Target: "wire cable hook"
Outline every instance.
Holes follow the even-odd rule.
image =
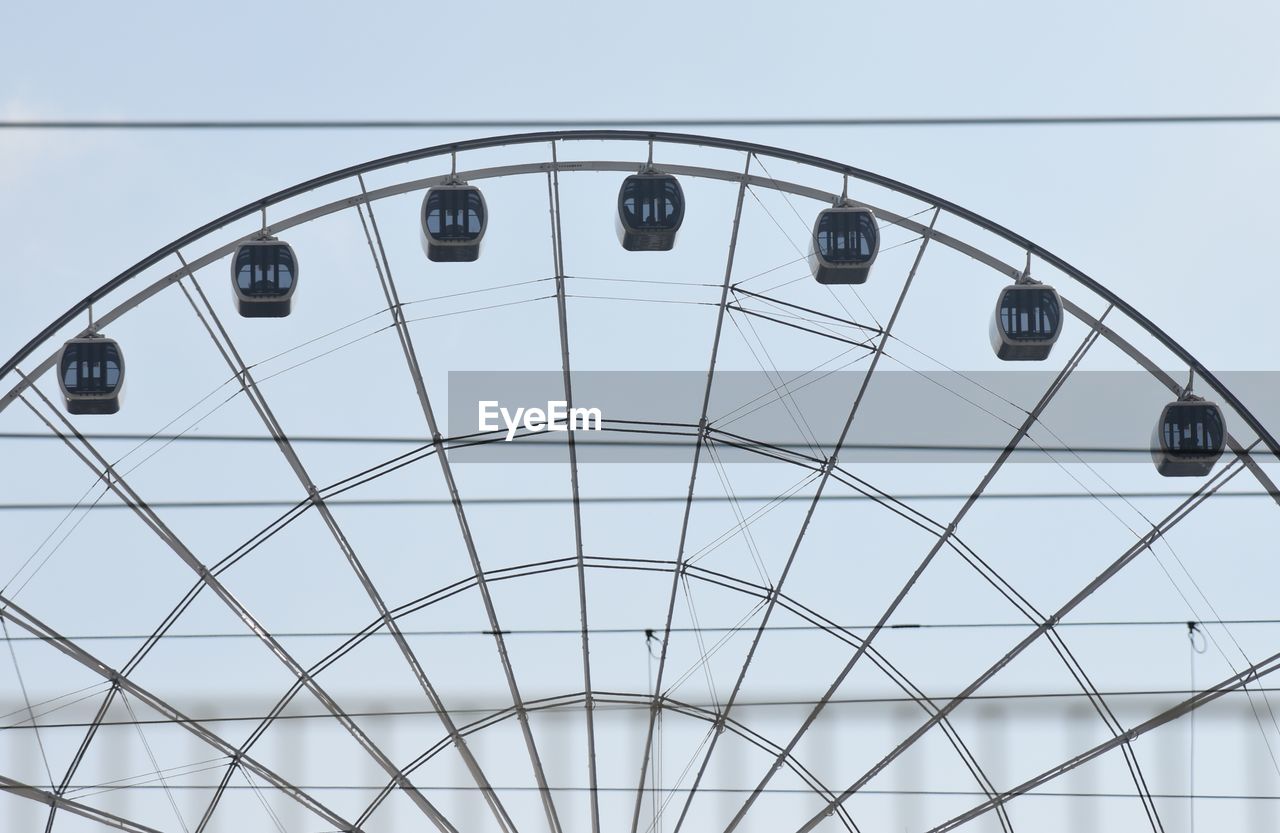
[[[1187,621],[1187,627],[1188,631],[1187,635],[1193,651],[1197,654],[1204,654],[1207,650],[1207,641],[1204,634],[1200,629],[1199,623],[1194,621]]]

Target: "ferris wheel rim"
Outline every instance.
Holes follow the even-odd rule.
[[[216,231],[227,223],[326,184],[352,178],[373,170],[462,150],[550,141],[554,155],[556,141],[562,140],[607,139],[622,141],[659,141],[724,148],[751,154],[761,153],[829,170],[886,187],[920,200],[994,233],[1051,263],[1089,290],[1102,297],[1174,352],[1178,352],[1166,335],[1138,313],[1103,287],[1028,241],[960,207],[919,190],[867,172],[823,160],[816,164],[804,155],[747,143],[701,137],[633,131],[565,131],[549,134],[525,134],[443,145],[376,160],[314,179],[250,204],[238,212],[236,217],[224,216],[180,239],[101,287],[64,316],[68,320],[52,325],[55,333],[96,299],[104,297],[168,255],[179,253],[187,238],[200,239]],[[1212,374],[1187,353],[1184,358],[1253,428],[1253,416]],[[24,356],[15,357],[0,370],[0,379],[15,369]],[[1259,436],[1275,452],[1274,441],[1260,425]],[[43,334],[31,344],[26,356],[52,336]],[[1101,322],[1095,320],[1089,324],[1094,331],[1100,333]],[[1239,455],[1248,463],[1248,450]]]
[[[262,197],[188,232],[111,278],[57,318],[24,345],[0,367],[0,379],[8,378],[20,363],[93,304],[160,261],[226,225],[312,190],[400,164],[483,149],[561,141],[638,141],[715,148],[771,157],[871,183],[935,206],[1009,242],[1048,263],[1085,288],[1099,296],[1147,332],[1197,374],[1246,422],[1275,458],[1280,458],[1280,442],[1226,385],[1178,341],[1109,288],[1063,258],[1000,223],[925,190],[887,176],[818,156],[763,144],[710,136],[664,131],[583,129],[506,134],[440,144],[389,155],[333,171]]]

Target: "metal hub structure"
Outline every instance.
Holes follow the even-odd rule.
[[[1242,472],[1257,483],[1258,503],[1280,504],[1273,467],[1280,443],[1238,397],[1181,345],[1101,284],[1034,242],[946,200],[865,170],[791,151],[725,139],[659,132],[580,130],[503,136],[435,146],[358,164],[255,200],[162,247],[73,305],[0,367],[0,413],[29,412],[95,485],[69,511],[94,515],[101,501],[122,505],[187,578],[157,626],[126,657],[106,658],[60,623],[64,611],[30,606],[9,583],[0,597],[8,637],[29,637],[41,650],[13,663],[30,677],[39,657],[59,656],[92,681],[91,713],[57,735],[70,752],[51,766],[46,748],[65,703],[5,718],[42,748],[49,782],[0,773],[3,789],[46,805],[46,830],[80,829],[81,818],[126,831],[245,829],[246,824],[301,830],[369,831],[403,829],[534,831],[827,830],[871,831],[885,826],[877,779],[921,754],[967,782],[936,785],[941,816],[920,820],[926,831],[1043,829],[1023,799],[1079,768],[1111,761],[1106,787],[1123,797],[1126,820],[1165,832],[1173,801],[1150,783],[1151,754],[1139,740],[1229,694],[1251,692],[1280,662],[1280,653],[1240,649],[1229,674],[1205,681],[1139,721],[1124,720],[1064,626],[1132,562],[1153,558],[1173,530]],[[529,505],[558,502],[570,528],[565,548],[537,558],[497,557],[488,525],[504,524],[505,498],[471,492],[454,454],[493,439],[445,430],[437,372],[469,366],[462,344],[454,355],[421,347],[433,317],[414,318],[410,267],[391,244],[391,207],[442,184],[545,180],[545,203],[515,207],[487,194],[493,225],[478,263],[434,264],[428,274],[442,295],[508,291],[528,274],[470,283],[502,241],[498,221],[521,210],[540,235],[552,269],[543,294],[461,312],[535,301],[554,311],[557,369],[569,403],[581,348],[573,309],[582,277],[566,268],[563,193],[570,178],[632,175],[652,162],[661,172],[726,194],[720,274],[690,290],[692,300],[630,297],[705,307],[711,336],[690,366],[706,372],[701,414],[662,425],[606,418],[605,433],[619,441],[679,438],[688,444],[677,493],[662,495],[675,512],[670,549],[643,557],[627,551],[621,525],[588,519],[598,504],[615,503],[634,517],[651,511],[648,501],[609,494],[567,433],[557,496],[523,495]],[[1209,476],[1168,497],[1150,523],[1049,604],[1035,602],[964,526],[1096,345],[1105,344],[1178,399],[1187,373],[1228,413],[1227,454]],[[1051,382],[985,464],[977,483],[937,515],[846,457],[878,366],[896,350],[899,323],[936,248],[969,260],[993,280],[974,290],[987,299],[1027,274],[1053,278],[1073,327],[1060,342]],[[161,302],[192,314],[175,341],[212,343],[225,388],[260,424],[255,454],[284,463],[297,491],[283,510],[235,530],[236,547],[215,553],[168,518],[168,495],[103,445],[115,417],[66,418],[48,396],[45,379],[66,339],[114,331]],[[402,366],[375,368],[410,399],[422,424],[408,450],[319,467],[281,412],[267,355],[244,346],[243,324],[205,290],[241,243],[266,236],[283,240],[313,224],[354,215],[373,263],[360,285]],[[734,432],[714,414],[713,394],[735,320],[752,316],[841,346],[867,364],[833,435],[815,451]],[[788,294],[790,284],[749,290],[739,272],[744,218],[763,195],[815,212],[844,200],[872,208],[883,230],[905,233],[903,261],[877,264],[868,284],[894,287],[883,319],[859,323],[833,289],[822,310]],[[234,734],[144,681],[144,661],[210,606],[230,615],[287,679],[272,704]],[[252,589],[234,579],[306,518],[351,571],[368,614],[316,657],[276,631]],[[1089,710],[1092,734],[1070,753],[994,771],[976,746],[966,708],[982,699],[988,681],[1047,650]],[[929,666],[897,660],[885,643],[943,559],[965,567],[1023,626],[1017,638],[971,661],[959,685],[917,680]],[[908,556],[876,608],[851,612],[792,591],[791,575],[834,556],[809,533],[827,511],[853,502],[909,525],[928,541]],[[389,587],[347,505],[408,471],[439,480],[439,498],[407,501],[397,515],[409,529],[423,501],[450,509],[452,561],[434,560],[437,583]],[[82,786],[111,787],[83,774],[103,745],[104,727],[124,723],[139,731],[153,722],[204,749],[198,812],[180,810],[174,796],[192,770],[165,769],[142,734],[153,769],[121,783],[120,790],[163,787],[136,814],[110,809]],[[264,749],[304,702],[341,735],[332,747],[376,774],[358,803],[331,800],[342,785],[308,785]],[[873,676],[916,712],[916,723],[853,761],[813,763],[814,736],[833,730],[824,717]],[[380,731],[343,701],[343,662],[388,639],[385,661],[408,673],[422,707],[411,735]],[[798,485],[767,491],[764,510],[786,503],[799,512],[758,564],[703,564],[705,556],[730,539],[755,554],[764,511],[745,512],[717,457],[726,448],[757,456],[801,478]],[[798,653],[818,657],[797,720],[781,729],[750,719],[753,675],[783,676],[784,657],[768,653],[789,626],[814,635]],[[648,688],[613,685],[615,657],[599,624],[632,581],[650,595],[645,617]],[[451,622],[463,604],[488,648],[473,659],[487,707],[456,705],[473,666],[428,657],[413,622]],[[507,590],[561,582],[577,644],[573,652],[529,650],[518,626],[531,612]],[[183,399],[163,410],[143,404],[142,439],[163,451],[194,436],[169,427],[202,402]],[[344,280],[319,281],[327,266],[294,241],[304,274],[293,319],[305,319],[313,295],[352,291]],[[719,473],[732,523],[699,550],[705,484]],[[549,762],[551,715],[571,716],[572,764]],[[707,647],[706,612],[742,615]],[[286,394],[322,409],[335,393],[302,386]],[[705,674],[710,702],[698,703],[675,688]],[[166,384],[139,369],[133,344],[130,390]],[[113,559],[116,543],[106,536],[91,539],[94,558]],[[424,786],[444,784],[444,760],[465,776],[450,792]],[[715,680],[710,661],[721,650],[739,654]],[[639,715],[638,732],[615,727],[613,712]],[[239,785],[259,802],[242,806],[230,797]],[[287,806],[306,818],[296,828],[281,820]],[[203,691],[204,703],[231,696],[228,689]],[[470,822],[458,821],[464,804],[481,808]],[[174,741],[152,737],[172,762]],[[686,227],[673,256],[698,232]],[[965,323],[985,340],[985,320]],[[727,760],[746,767],[735,783]],[[646,288],[663,280],[619,279]],[[643,367],[646,344],[629,353]]]

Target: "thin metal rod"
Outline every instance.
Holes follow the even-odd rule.
[[[1081,689],[1082,693],[1114,737],[1123,733],[1123,726],[1112,710],[1103,693],[1099,691],[1084,668],[1067,645],[1058,628],[1053,628],[1046,636],[1053,648]],[[1046,617],[957,535],[953,534],[948,542],[949,546],[1003,596],[1033,625],[1041,621]],[[1122,747],[1130,775],[1154,829],[1162,829],[1162,824],[1135,751],[1127,745]]]
[[[55,789],[55,794],[62,795],[67,791],[92,742],[101,726],[119,690],[118,685],[112,684],[94,716],[71,761],[62,780],[58,784]],[[46,833],[50,833],[57,810],[56,806],[51,805],[45,827]]]
[[[180,286],[221,356],[240,383],[243,391],[257,412],[321,517],[379,614],[389,626],[393,625],[386,605],[354,550],[302,463],[229,335],[201,287],[194,273],[190,271],[189,278],[217,332],[208,323],[185,286]],[[443,833],[458,833],[439,809],[416,788],[410,787],[407,794]],[[398,645],[421,683],[425,680],[420,665],[402,634],[392,626]],[[361,731],[357,739],[364,737],[368,742],[366,748],[381,765],[397,770],[388,757]],[[221,793],[215,792],[213,801],[220,801]],[[185,264],[185,260],[179,251],[176,256]]]
[[[33,709],[26,684],[17,656],[17,652],[8,630],[7,624],[4,619],[0,616],[0,632],[9,651],[27,717],[23,722],[29,722],[34,735],[42,764],[49,784],[53,784],[54,780],[47,753],[41,733],[39,719]]]
[[[409,362],[420,404],[432,438],[432,442],[447,486],[498,652],[511,697],[520,714],[521,729],[542,800],[551,833],[560,833],[561,828],[540,756],[524,711],[523,701],[490,591],[455,479],[415,352],[410,349],[406,355]],[[388,272],[388,289],[392,303],[393,314],[399,322],[396,327],[403,333],[403,344],[411,348],[412,343],[397,292]]]
[[[1096,339],[1091,331],[1067,364],[1050,385],[1016,431],[1014,435],[958,511],[941,536],[936,541],[891,602],[867,637],[866,643],[873,642],[936,556],[955,533],[959,525],[1022,440],[1082,358],[1086,349]],[[791,743],[797,743],[854,668],[865,652],[865,648],[861,645],[837,675],[818,704],[810,713]],[[768,772],[743,808],[748,807],[771,778]],[[738,821],[746,813],[739,812]],[[944,713],[940,709],[933,717]]]
[[[129,694],[163,716],[174,725],[180,726],[220,753],[232,758],[238,755],[237,749],[199,721],[190,718],[164,700],[123,675],[47,625],[5,596],[0,595],[0,616],[42,640],[98,676],[113,684],[113,691],[117,688]],[[344,819],[311,796],[248,755],[239,755],[241,764],[313,813],[327,824],[343,831],[359,831],[360,827]],[[95,727],[102,722],[98,718]]]
[[[707,417],[732,276],[733,266],[752,157],[752,153],[747,153],[738,192],[715,327],[703,399],[698,424],[698,430],[677,550],[676,567],[673,573],[649,718],[641,759],[631,827],[631,833],[637,833],[644,796],[657,719],[662,697],[662,683],[666,666],[674,613],[680,582],[685,566],[685,549],[699,464],[708,426]]]
[[[600,833],[599,793],[588,614],[580,487],[575,433],[572,418],[574,406],[568,330],[564,256],[556,143],[551,142],[552,168],[548,175],[549,206],[556,293],[558,326],[562,363],[563,389],[570,422],[566,431],[572,499],[580,622],[580,632],[583,678],[590,816],[592,833]]]
[[[53,810],[59,808],[108,827],[133,833],[161,833],[161,831],[87,805],[63,798],[47,791],[0,774],[0,790],[47,805]]]
[[[917,729],[842,793],[837,802],[830,804],[798,829],[797,833],[805,833],[817,826],[836,803],[842,803],[891,763],[942,718],[950,713],[1058,622],[1132,561],[1149,548],[1200,504],[1244,469],[1240,457],[1236,459],[1201,486],[1193,496],[1180,504],[1103,571],[989,668],[940,709],[938,713]],[[1129,741],[1127,736],[1123,735],[1109,742],[1117,746]]]
[[[727,309],[762,319],[794,329],[853,346],[870,349],[869,343],[863,341],[859,341],[785,321],[754,310],[749,309],[736,304],[730,304]]]
[[[779,305],[807,313],[845,325],[856,327],[872,334],[881,334],[885,331],[877,326],[864,324],[800,305],[782,300],[768,295],[746,290],[739,285],[735,285],[731,288],[735,294],[748,296],[765,301],[772,305]]]
[[[335,717],[382,768],[390,774],[399,771],[378,747],[251,613],[164,523],[142,498],[128,484],[100,452],[79,433],[39,390],[31,387],[67,430],[64,434],[24,397],[23,401],[67,446],[90,470],[124,501],[131,503],[135,513],[179,559],[183,561],[295,676]],[[407,780],[402,786],[412,798],[416,790]],[[419,794],[424,812],[431,806],[425,797]],[[443,833],[458,833],[450,827],[443,829]],[[80,445],[72,442],[73,435]]]
[[[865,642],[861,644],[802,723],[787,746],[790,750],[795,747],[814,722],[865,652],[866,648],[887,625],[888,621],[936,555],[955,533],[960,522],[981,495],[1054,395],[1083,356],[1083,351],[1096,340],[1095,331],[1090,331],[1071,359],[1042,396],[1038,404],[1028,415],[1011,440],[950,523],[937,538],[924,558],[872,629]],[[769,770],[763,777],[726,828],[726,833],[731,833],[741,821],[772,778],[773,770]],[[1002,819],[1002,825],[1008,826],[1008,819]],[[916,263],[924,249],[923,243]],[[883,350],[883,340],[877,350]],[[890,319],[890,330],[894,319]]]
[[[732,718],[722,721],[718,711],[701,705],[687,703],[665,697],[661,707],[666,711],[704,721],[714,726],[719,725],[766,753],[776,756],[780,747],[765,736]],[[594,696],[599,704],[649,709],[653,699],[651,694],[634,692],[598,692]],[[829,800],[834,795],[815,773],[794,757],[787,757],[785,763],[815,794]],[[508,707],[497,712],[485,715],[461,727],[463,734],[468,735],[494,727],[517,716],[514,707]],[[585,692],[550,697],[528,703],[529,711],[564,709],[575,706],[584,701]],[[448,738],[441,738],[406,768],[406,774],[411,774],[438,756],[449,744]],[[368,819],[394,790],[394,784],[388,784],[378,794],[362,814],[361,820]],[[846,829],[855,830],[844,815]],[[766,595],[767,590],[761,590],[760,599]]]
[[[867,372],[863,377],[847,417],[829,458],[823,467],[815,491],[776,584],[776,589],[780,590],[784,587],[824,490],[830,478],[840,451],[851,430],[865,395],[924,255],[931,237],[927,233],[923,238],[912,265],[907,275],[891,315],[875,347]],[[734,705],[776,605],[775,596],[771,595],[754,635],[723,711],[728,714]],[[673,833],[678,833],[717,745],[717,738],[713,737],[706,751],[690,792]],[[929,225],[930,231],[936,223],[940,210],[935,208]],[[730,831],[737,825],[745,810],[729,824]],[[789,748],[793,748],[796,742],[794,738]]]
[[[1140,736],[1186,715],[1229,693],[1243,688],[1280,668],[1280,653],[1277,653],[1212,686],[1130,729],[1121,736],[1102,743],[1061,763],[930,830],[926,833],[946,833],[987,812],[994,807],[1005,804],[1012,798],[1026,793],[1122,745],[1129,745]]]
[[[379,605],[379,611],[388,629],[395,637],[409,661],[415,676],[438,714],[501,829],[514,833],[517,828],[464,739],[458,732],[456,724],[446,708],[442,698],[408,645],[407,641],[397,622],[383,605]],[[369,225],[365,225],[362,209],[358,209],[380,284],[393,317],[408,369],[416,389],[424,387],[418,361],[403,311],[371,204],[365,207],[369,213]],[[360,176],[360,186],[364,189],[364,178]]]

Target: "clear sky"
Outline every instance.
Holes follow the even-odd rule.
[[[0,119],[576,119],[1116,115],[1280,113],[1280,9],[1269,3],[1089,2],[1051,9],[1020,3],[853,3],[447,4],[225,3],[198,9],[165,4],[11,3],[0,9]],[[1216,370],[1274,370],[1280,339],[1268,308],[1280,300],[1273,250],[1280,125],[695,129],[829,157],[909,183],[981,213],[1057,253],[1121,295]],[[155,249],[223,212],[297,181],[388,153],[507,130],[106,132],[0,131],[0,358],[6,358],[77,299]],[[18,600],[64,634],[147,634],[190,586],[191,576],[129,512],[92,512],[60,545],[59,512],[0,512],[0,583],[58,547]],[[1276,506],[1243,497],[1208,509],[1078,614],[1080,621],[1274,617]],[[979,504],[966,539],[1044,610],[1060,604],[1174,503],[1060,501],[1009,521],[1014,502]],[[838,623],[873,622],[930,544],[930,535],[867,510],[819,512],[792,585],[798,597]],[[421,414],[389,331],[274,383],[271,403],[292,434],[422,434]],[[278,328],[248,327],[230,310],[222,259],[200,277],[251,363],[381,308],[360,224],[347,212],[290,235],[303,263],[297,314]],[[314,512],[234,571],[235,592],[277,632],[352,633],[375,616]],[[719,282],[735,186],[686,182],[693,210],[678,251],[665,261],[624,259],[610,234],[613,175],[581,175],[564,186],[569,271],[664,280],[687,299],[706,300],[685,282]],[[170,289],[121,326],[134,370],[125,413],[92,429],[153,432],[224,381],[227,373],[181,295]],[[1190,656],[1182,627],[1066,630],[1068,641],[1101,690],[1183,690],[1278,650],[1280,626],[1213,630],[1207,654]],[[598,369],[703,369],[712,319],[706,309],[572,299],[582,365]],[[196,714],[265,714],[291,680],[279,663],[242,641],[163,642],[138,677]],[[467,555],[448,510],[344,510],[339,516],[394,605],[469,574]],[[547,302],[416,324],[430,382],[443,384],[447,369],[558,369],[555,306]],[[298,498],[298,480],[269,446],[173,446],[138,470],[134,483],[150,500]],[[510,640],[530,698],[581,689],[575,574],[568,572],[495,591],[504,628],[569,631]],[[1096,716],[1049,705],[959,715],[997,787],[1008,786],[1108,736]],[[1221,795],[1280,794],[1280,731],[1265,701],[1237,698],[1201,720],[1195,789]],[[927,354],[965,370],[992,370],[982,317],[999,282],[942,256],[921,273],[925,294],[904,323]],[[662,626],[670,574],[621,579],[592,573],[594,626],[626,632],[592,637],[601,688],[645,692],[650,668],[640,630]],[[485,288],[551,274],[543,180],[485,184],[496,224],[474,285]],[[882,649],[932,697],[954,693],[1015,642],[1019,632],[943,630],[885,635]],[[924,718],[918,710],[838,708],[799,752],[838,791]],[[487,568],[573,554],[568,508],[476,508],[472,517]],[[386,779],[340,729],[267,735],[262,759],[307,786],[380,785]],[[770,633],[744,698],[814,699],[850,652],[829,638]],[[60,443],[0,439],[1,502],[77,500],[94,481]],[[172,727],[126,730],[96,740],[77,785],[155,772],[217,757]],[[911,596],[896,622],[1013,622],[1016,613],[951,552]],[[490,637],[413,642],[454,707],[511,703]],[[681,506],[592,508],[583,519],[588,555],[672,558]],[[392,641],[382,637],[320,679],[344,701],[372,709],[425,707]],[[91,794],[84,801],[167,830],[196,829],[201,803],[223,770],[171,773],[182,824],[161,790]],[[511,720],[474,742],[502,795],[522,831],[545,829],[523,740]],[[1020,830],[1149,828],[1136,799],[1037,798],[1015,803]],[[409,194],[376,209],[403,297],[420,301],[453,291],[457,274],[424,268],[411,218],[420,196]],[[601,719],[605,827],[627,825],[644,727],[633,712]],[[735,576],[777,575],[806,505],[790,503],[706,562]],[[804,230],[790,203],[765,194],[744,211],[743,267],[786,264]],[[862,795],[849,804],[863,830],[925,830],[978,801],[970,794],[916,801]],[[974,781],[936,731],[873,788],[973,791]],[[281,511],[250,509],[222,515],[178,510],[172,523],[215,561]],[[470,495],[564,495],[564,467],[468,467],[461,476]],[[1189,791],[1185,720],[1137,745],[1154,793],[1176,797]],[[587,469],[584,494],[683,493],[687,465]],[[38,644],[14,643],[30,699],[45,701],[96,681]],[[554,782],[583,784],[581,709],[536,724]],[[868,468],[889,490],[910,494],[972,489],[984,466]],[[1072,691],[1064,665],[1044,645],[991,684],[1000,693]],[[1201,828],[1265,830],[1277,803],[1216,798],[1194,807]],[[438,723],[368,719],[367,731],[403,765],[440,737]],[[405,448],[303,448],[316,482],[327,485]],[[0,728],[0,775],[48,784],[33,731]],[[731,637],[704,684],[699,670],[676,695],[692,701],[724,700],[750,640]],[[770,759],[739,740],[726,740],[707,783],[752,788]],[[485,629],[484,613],[473,590],[405,622],[419,631]],[[703,723],[670,717],[659,780],[671,788],[705,736]],[[820,805],[781,792],[761,801],[748,829],[794,829]],[[799,477],[778,466],[726,466],[738,494],[777,494]],[[1132,795],[1132,781],[1114,754],[1060,789]],[[1028,467],[1001,474],[994,491],[1080,489],[1065,471]],[[866,303],[883,321],[911,258],[910,245],[888,256]],[[751,610],[736,595],[698,587],[701,624],[732,627]],[[214,817],[212,831],[273,823],[244,787]],[[445,494],[433,461],[422,479],[389,477],[361,495],[435,497]],[[495,829],[474,793],[428,792],[467,830]],[[202,431],[263,435],[242,396],[203,422]],[[244,632],[206,593],[177,631]],[[56,781],[84,731],[71,726],[41,733]],[[803,371],[828,355],[780,334],[770,347],[781,366]],[[727,791],[694,805],[688,827],[722,825],[741,798]],[[840,696],[901,696],[884,676],[860,667]],[[433,787],[473,783],[455,755],[414,776]],[[398,794],[367,829],[424,823],[418,808]],[[692,539],[707,545],[735,520],[725,505],[694,518]],[[14,663],[0,656],[0,713],[24,706]],[[266,800],[289,833],[326,828],[274,795]],[[34,830],[43,820],[28,801],[0,795],[0,817]],[[1170,488],[1145,467],[1104,471],[1122,489]],[[756,729],[784,743],[804,712],[757,715]],[[315,790],[351,819],[373,798],[369,791]],[[1185,800],[1164,797],[1159,805],[1169,833],[1192,829]],[[312,636],[287,643],[307,665],[341,640]],[[565,830],[591,829],[581,794],[565,792]],[[0,432],[36,431],[42,426],[17,405],[0,415]],[[726,367],[754,369],[742,335],[727,333]],[[675,643],[672,676],[693,665],[701,649],[691,638]],[[1125,725],[1147,717],[1168,698],[1116,706]],[[85,643],[121,665],[141,641]],[[370,187],[442,172],[426,166],[371,177]],[[349,388],[325,401],[321,368],[347,374]],[[422,301],[423,316],[483,303]],[[93,699],[48,718],[92,718]],[[1084,334],[1079,326],[1059,344],[1056,368]],[[101,829],[62,812],[56,830]],[[1097,357],[1097,368],[1131,368],[1114,350]],[[601,160],[642,150],[581,149]],[[682,793],[656,829],[672,831]],[[503,302],[541,294],[538,286],[499,296]],[[712,493],[724,485],[706,469],[698,480]],[[918,504],[941,518],[958,503]],[[426,561],[402,556],[417,544],[431,549]],[[476,165],[529,160],[495,153]],[[788,773],[774,787],[804,787]],[[999,829],[991,815],[971,829]],[[322,708],[305,694],[298,711]]]

